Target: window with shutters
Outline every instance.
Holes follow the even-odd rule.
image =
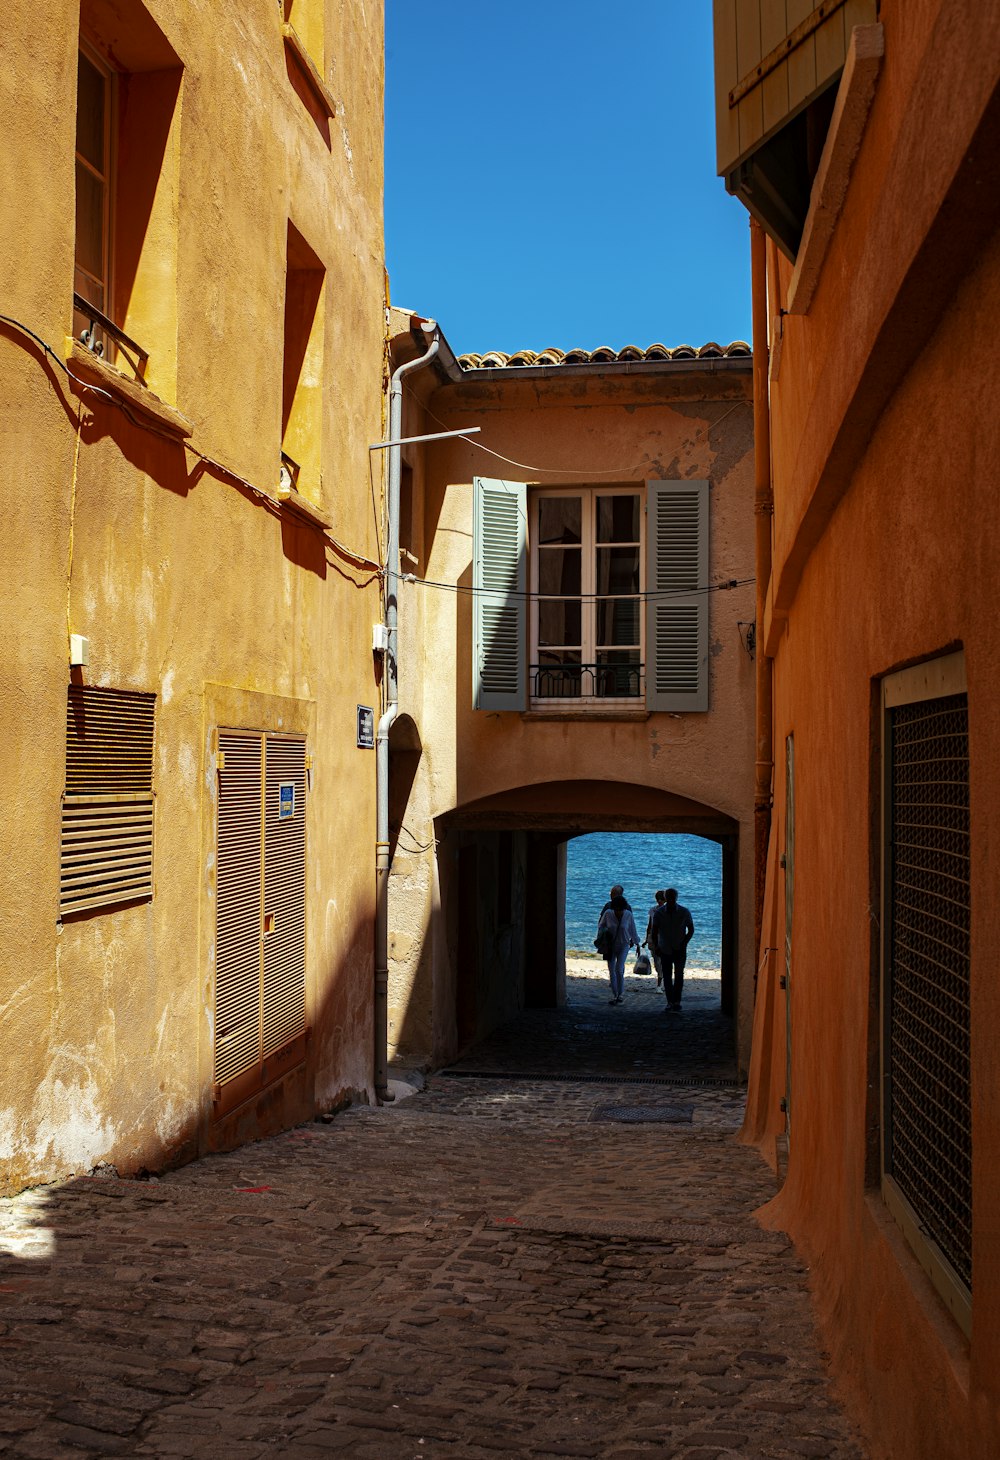
[[[498,710],[644,705],[647,710],[703,711],[708,709],[708,666],[709,482],[700,480],[646,482],[645,486],[528,488],[522,483],[477,478],[474,483],[473,581],[473,692],[475,709]]]
[[[305,971],[306,755],[304,739],[255,731],[223,729],[218,736],[218,829],[216,879],[215,1016],[214,1072],[217,1113],[225,1113],[298,1064],[304,1058],[306,1031]]]
[[[60,915],[104,908],[153,896],[153,807],[154,695],[71,684],[68,691],[66,733],[66,773],[61,822],[60,889]]]
[[[882,1071],[882,1192],[888,1206],[955,1317],[969,1332],[973,1275],[972,1206],[970,860],[968,706],[963,656],[960,652],[895,674],[883,682]]]

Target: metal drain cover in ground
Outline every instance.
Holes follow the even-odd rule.
[[[694,1106],[660,1105],[636,1105],[610,1104],[596,1107],[590,1117],[591,1122],[644,1123],[692,1123]]]

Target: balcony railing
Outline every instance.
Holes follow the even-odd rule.
[[[117,347],[117,353],[123,356],[132,370],[138,382],[145,384],[145,372],[149,354],[106,315],[81,295],[73,292],[74,311],[89,321],[89,326],[79,333],[80,342],[96,356],[105,357],[105,337],[112,339]]]
[[[645,688],[644,665],[640,663],[626,664],[584,663],[550,665],[533,664],[529,666],[530,697],[535,701],[556,700],[580,700],[637,699],[643,696]]]

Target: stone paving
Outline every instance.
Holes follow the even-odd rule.
[[[421,1093],[381,1109],[360,1108],[145,1182],[97,1174],[0,1203],[0,1454],[18,1456],[318,1457],[405,1460],[433,1457],[683,1457],[688,1460],[810,1456],[862,1460],[864,1452],[835,1402],[814,1333],[803,1268],[783,1235],[761,1230],[751,1214],[774,1190],[767,1166],[732,1139],[741,1114],[738,1088],[697,1084],[710,1035],[691,1028],[690,1054],[672,1029],[646,990],[603,1014],[597,982],[582,979],[572,987],[573,1019],[589,1025],[589,1069],[563,1069],[538,1017],[522,1020],[463,1062],[467,1071],[489,1066],[494,1076],[438,1074]],[[543,1066],[544,1081],[492,1064],[504,1046]],[[621,1124],[594,1116],[608,1106],[667,1113],[654,1123]],[[636,1040],[649,1052],[660,1039],[670,1058],[623,1075]],[[725,1030],[710,994],[679,1018]]]

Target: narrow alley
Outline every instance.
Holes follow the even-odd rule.
[[[411,1096],[381,1109],[356,1107],[266,1141],[144,1181],[99,1174],[26,1193],[6,1207],[0,1237],[0,1453],[44,1459],[74,1455],[369,1457],[499,1456],[638,1457],[852,1457],[864,1455],[832,1394],[812,1323],[805,1271],[784,1235],[760,1229],[750,1214],[774,1192],[774,1177],[755,1152],[735,1143],[743,1100],[725,1051],[731,1039],[712,980],[689,980],[684,1014],[666,1017],[653,981],[629,977],[623,1008],[608,1008],[602,981],[574,979],[568,1010],[529,1013]]]

